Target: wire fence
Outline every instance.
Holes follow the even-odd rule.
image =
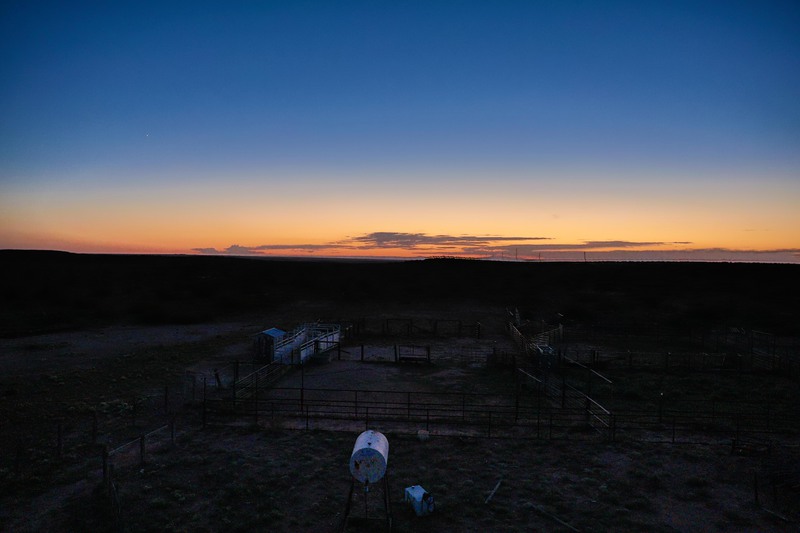
[[[573,346],[572,357],[584,362],[589,358],[595,358],[593,363],[610,367],[646,370],[661,368],[679,368],[691,370],[768,371],[793,379],[800,379],[800,344],[795,338],[782,338],[767,332],[737,328],[721,328],[713,330],[682,328],[672,328],[660,326],[603,325],[599,326],[573,326],[564,329],[563,346]],[[582,343],[604,346],[603,352],[594,354],[595,350],[574,348]],[[659,346],[659,351],[653,352],[653,346]]]
[[[367,338],[375,336],[386,337],[435,337],[456,338],[460,337],[475,338],[481,338],[484,328],[480,322],[457,319],[421,317],[399,317],[381,318],[362,317],[355,319],[343,320],[345,336],[350,339]]]
[[[275,388],[256,400],[252,399],[235,406],[223,399],[208,399],[203,405],[203,418],[208,424],[236,422],[247,418],[258,424],[274,425],[291,429],[329,429],[340,430],[373,427],[377,424],[388,431],[415,434],[420,428],[437,435],[475,436],[537,439],[592,438],[674,443],[736,441],[748,438],[794,437],[798,435],[797,414],[791,406],[768,411],[759,410],[755,404],[709,403],[705,405],[685,403],[654,404],[648,409],[627,409],[612,411],[573,387],[544,382],[531,375],[528,379],[536,387],[520,386],[517,394],[436,393],[411,391],[310,388]]]

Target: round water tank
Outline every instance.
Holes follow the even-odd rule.
[[[374,483],[380,480],[384,475],[387,467],[389,446],[388,441],[382,433],[373,430],[369,430],[360,434],[356,441],[350,460],[349,465],[351,475],[358,481],[362,483]]]

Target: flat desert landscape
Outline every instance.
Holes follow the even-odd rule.
[[[5,273],[0,284],[0,531],[383,531],[505,531],[797,531],[800,524],[800,324],[800,273],[796,265],[717,263],[543,263],[433,259],[421,261],[313,261],[217,257],[96,255],[1,251]],[[336,342],[313,344],[315,353],[302,364],[282,364],[255,357],[256,338],[263,330],[310,331],[320,325],[337,327]],[[382,432],[390,443],[385,477],[368,491],[353,480],[347,465],[358,435],[367,428]],[[403,499],[405,487],[421,485],[435,497],[435,511],[419,517]]]

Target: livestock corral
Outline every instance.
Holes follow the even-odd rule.
[[[573,300],[537,293],[533,304],[515,307],[511,292],[498,292],[504,301],[445,298],[397,302],[382,296],[350,303],[302,296],[262,312],[180,324],[74,324],[69,328],[8,334],[1,340],[0,529],[12,531],[380,531],[481,531],[794,531],[800,520],[800,359],[796,336],[781,312],[776,334],[769,333],[767,307],[757,303],[759,328],[726,326],[718,319],[694,320],[692,303],[678,320],[664,306],[681,309],[696,296],[679,296],[642,320],[630,320],[630,310],[620,310],[621,321],[602,320],[585,301],[638,301],[611,291],[601,299],[593,292],[577,293]],[[389,440],[385,485],[355,489],[348,463],[356,438],[367,428],[381,432]],[[434,511],[419,517],[403,498],[409,487],[422,487],[436,499]],[[477,262],[447,266],[450,272],[486,268]],[[724,313],[704,302],[707,316]],[[604,284],[584,282],[593,291]]]
[[[63,414],[51,426],[49,449],[21,448],[6,457],[6,483],[11,487],[42,480],[66,484],[49,497],[62,505],[36,517],[8,513],[3,517],[14,530],[95,528],[136,531],[174,527],[197,530],[261,528],[275,531],[370,530],[377,525],[343,521],[349,481],[346,465],[350,442],[364,429],[377,429],[391,442],[389,495],[393,531],[530,530],[738,530],[781,531],[797,523],[800,474],[797,347],[792,341],[741,330],[703,332],[660,328],[593,328],[520,320],[519,314],[493,309],[479,321],[423,316],[340,320],[341,337],[302,358],[301,347],[313,345],[313,338],[297,344],[297,354],[270,360],[252,356],[258,333],[226,339],[232,346],[187,367],[181,378],[151,393],[83,409],[93,414],[78,423]],[[436,512],[419,518],[402,501],[403,488],[419,484],[436,495]],[[78,511],[88,504],[95,511],[88,516]],[[373,515],[386,512],[374,504]]]

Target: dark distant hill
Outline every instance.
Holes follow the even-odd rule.
[[[546,318],[560,312],[567,321],[586,323],[662,323],[667,325],[730,326],[760,329],[780,334],[799,334],[800,265],[724,263],[526,263],[447,259],[416,261],[312,261],[206,256],[100,255],[37,251],[0,251],[3,274],[0,284],[0,334],[7,336],[114,323],[158,324],[203,322],[251,314],[297,299],[331,302],[388,301],[409,305],[455,301],[518,307],[527,317]]]

